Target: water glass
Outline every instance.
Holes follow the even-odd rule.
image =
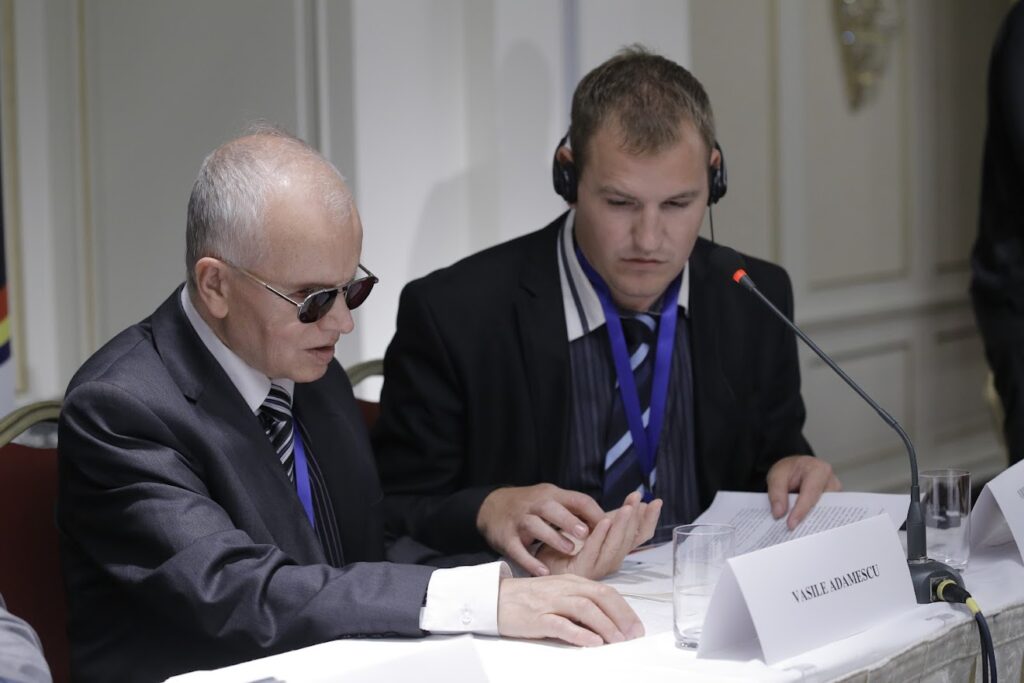
[[[922,472],[920,478],[922,509],[927,529],[927,553],[930,558],[949,565],[959,571],[963,571],[968,564],[970,548],[970,523],[971,493],[970,474],[967,470],[951,469],[941,469]]]
[[[673,607],[675,640],[678,647],[692,649],[697,647],[706,613],[713,591],[726,562],[734,553],[736,532],[734,526],[723,524],[690,524],[676,527],[673,532]]]

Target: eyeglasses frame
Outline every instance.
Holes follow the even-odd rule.
[[[355,284],[369,280],[373,280],[371,286],[379,283],[379,278],[361,263],[357,263],[357,268],[366,273],[366,277],[357,277],[345,283],[319,289],[310,293],[299,303],[286,294],[280,291],[245,268],[224,259],[217,259],[238,271],[280,298],[296,306],[298,319],[305,324],[311,324],[323,318],[329,310],[316,319],[307,322],[301,320],[302,310],[313,297],[326,292],[335,291],[336,295],[341,294],[343,299],[349,288]]]

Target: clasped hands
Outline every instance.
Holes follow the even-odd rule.
[[[613,588],[579,577],[600,578],[618,569],[627,553],[653,537],[663,502],[657,500],[643,504],[638,493],[630,494],[619,509],[605,513],[590,496],[548,484],[496,489],[484,499],[477,517],[477,527],[489,544],[538,578],[502,579],[498,607],[498,630],[504,636],[539,638],[557,638],[576,645],[597,645],[640,637],[644,631],[640,620]],[[788,512],[787,527],[796,528],[824,492],[842,490],[829,464],[812,456],[796,455],[779,459],[767,473],[767,488],[772,514],[777,520]],[[543,544],[535,557],[526,547],[537,540]],[[798,498],[790,510],[788,493],[798,491]],[[582,542],[582,547],[574,553],[577,544],[569,540],[563,532]]]
[[[478,528],[490,546],[510,559],[534,576],[569,573],[597,580],[618,569],[627,554],[653,536],[662,506],[660,499],[644,504],[639,493],[629,494],[619,509],[605,513],[590,496],[545,483],[531,486],[500,488],[488,495],[481,506],[477,520]],[[526,548],[536,541],[542,543],[535,556]],[[578,543],[583,543],[578,552],[574,552]]]
[[[491,547],[517,563],[526,571],[535,576],[566,573],[597,579],[617,570],[628,553],[651,538],[655,531],[662,504],[660,499],[645,504],[638,493],[630,494],[619,509],[605,513],[590,496],[545,483],[531,486],[498,488],[485,498],[477,516],[477,527]],[[777,519],[787,514],[787,527],[792,530],[803,520],[825,491],[838,491],[842,488],[829,463],[809,455],[794,455],[781,458],[769,469],[766,478],[767,490],[773,516]],[[543,544],[535,557],[526,547],[537,541]],[[788,494],[797,491],[798,497],[790,510]],[[576,545],[566,535],[583,543],[578,553],[573,552]]]
[[[589,646],[618,642],[643,636],[642,622],[614,588],[591,581],[617,570],[626,554],[652,536],[661,510],[661,500],[643,504],[639,493],[630,494],[620,508],[606,514],[590,496],[546,484],[532,486],[496,489],[484,500],[477,518],[478,528],[491,546],[533,574],[532,578],[508,578],[501,581],[498,605],[498,631],[504,636],[535,638],[556,638],[575,645]],[[543,544],[535,557],[526,548],[538,540]],[[575,553],[576,544],[563,535],[563,531],[583,543]]]

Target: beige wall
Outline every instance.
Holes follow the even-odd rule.
[[[182,278],[184,206],[202,155],[254,117],[278,121],[316,144],[349,176],[366,226],[364,261],[383,278],[372,304],[357,312],[357,331],[338,346],[343,363],[380,356],[392,333],[399,290],[406,281],[474,251],[541,226],[563,208],[550,189],[550,154],[567,125],[569,92],[580,75],[622,45],[639,41],[693,68],[711,94],[730,171],[730,193],[715,210],[717,238],[751,253],[781,262],[793,276],[799,322],[906,425],[925,465],[958,464],[986,474],[997,468],[999,454],[980,393],[984,365],[966,298],[966,257],[974,230],[987,53],[1006,0],[909,0],[878,98],[857,113],[846,106],[830,2],[817,0],[179,0],[0,0],[0,42],[9,45],[0,73],[10,97],[3,122],[16,147],[4,172],[13,189],[21,280],[12,283],[16,352],[23,374],[20,401],[58,396],[77,365],[105,339],[150,312]],[[805,353],[803,363],[809,434],[820,455],[835,463],[850,488],[891,489],[901,485],[907,471],[897,439],[837,380]]]
[[[337,353],[344,363],[381,356],[392,334],[399,292],[405,282],[470,253],[545,224],[565,206],[550,188],[550,155],[568,123],[568,94],[579,75],[625,43],[641,41],[678,60],[688,61],[688,3],[669,0],[642,0],[633,3],[532,0],[51,0],[0,0],[1,43],[14,46],[4,66],[14,89],[12,116],[3,118],[19,150],[8,177],[16,182],[21,245],[13,250],[27,266],[13,296],[14,316],[25,341],[16,344],[23,374],[20,401],[59,395],[78,364],[104,340],[148,314],[183,278],[184,212],[192,180],[204,155],[256,117],[279,122],[321,148],[351,181],[365,226],[364,262],[382,278],[371,304],[356,312],[357,331],[340,342]]]
[[[730,192],[716,216],[719,239],[784,264],[793,279],[798,323],[908,429],[923,467],[960,466],[986,477],[1001,467],[1001,456],[981,392],[986,369],[967,296],[968,257],[975,230],[985,103],[985,69],[995,30],[1008,4],[1004,1],[910,0],[900,3],[902,18],[876,98],[855,112],[847,103],[831,2],[788,0],[752,3],[740,0],[694,0],[691,5],[693,67],[709,88],[730,165]],[[903,448],[896,435],[807,349],[801,354],[809,438],[821,456],[832,461],[849,489],[901,489],[908,476]]]

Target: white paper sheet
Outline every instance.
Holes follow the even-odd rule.
[[[736,554],[741,554],[886,513],[897,528],[905,521],[909,498],[904,495],[844,492],[826,493],[804,521],[793,531],[787,530],[785,519],[773,520],[766,493],[758,493],[721,491],[716,496],[711,506],[695,521],[699,523],[723,523],[736,525],[740,531],[737,538]],[[607,577],[603,582],[613,586],[626,597],[672,603],[672,567],[671,542],[636,552],[628,557],[619,571]],[[791,494],[790,505],[795,502],[796,494]]]
[[[785,515],[778,520],[772,519],[767,494],[724,491],[719,491],[708,510],[697,519],[696,523],[712,523],[731,524],[737,528],[736,554],[739,555],[849,524],[885,513],[897,529],[904,523],[909,505],[908,495],[846,492],[825,493],[800,525],[792,531],[787,528]],[[797,494],[790,494],[790,506],[794,504]]]

